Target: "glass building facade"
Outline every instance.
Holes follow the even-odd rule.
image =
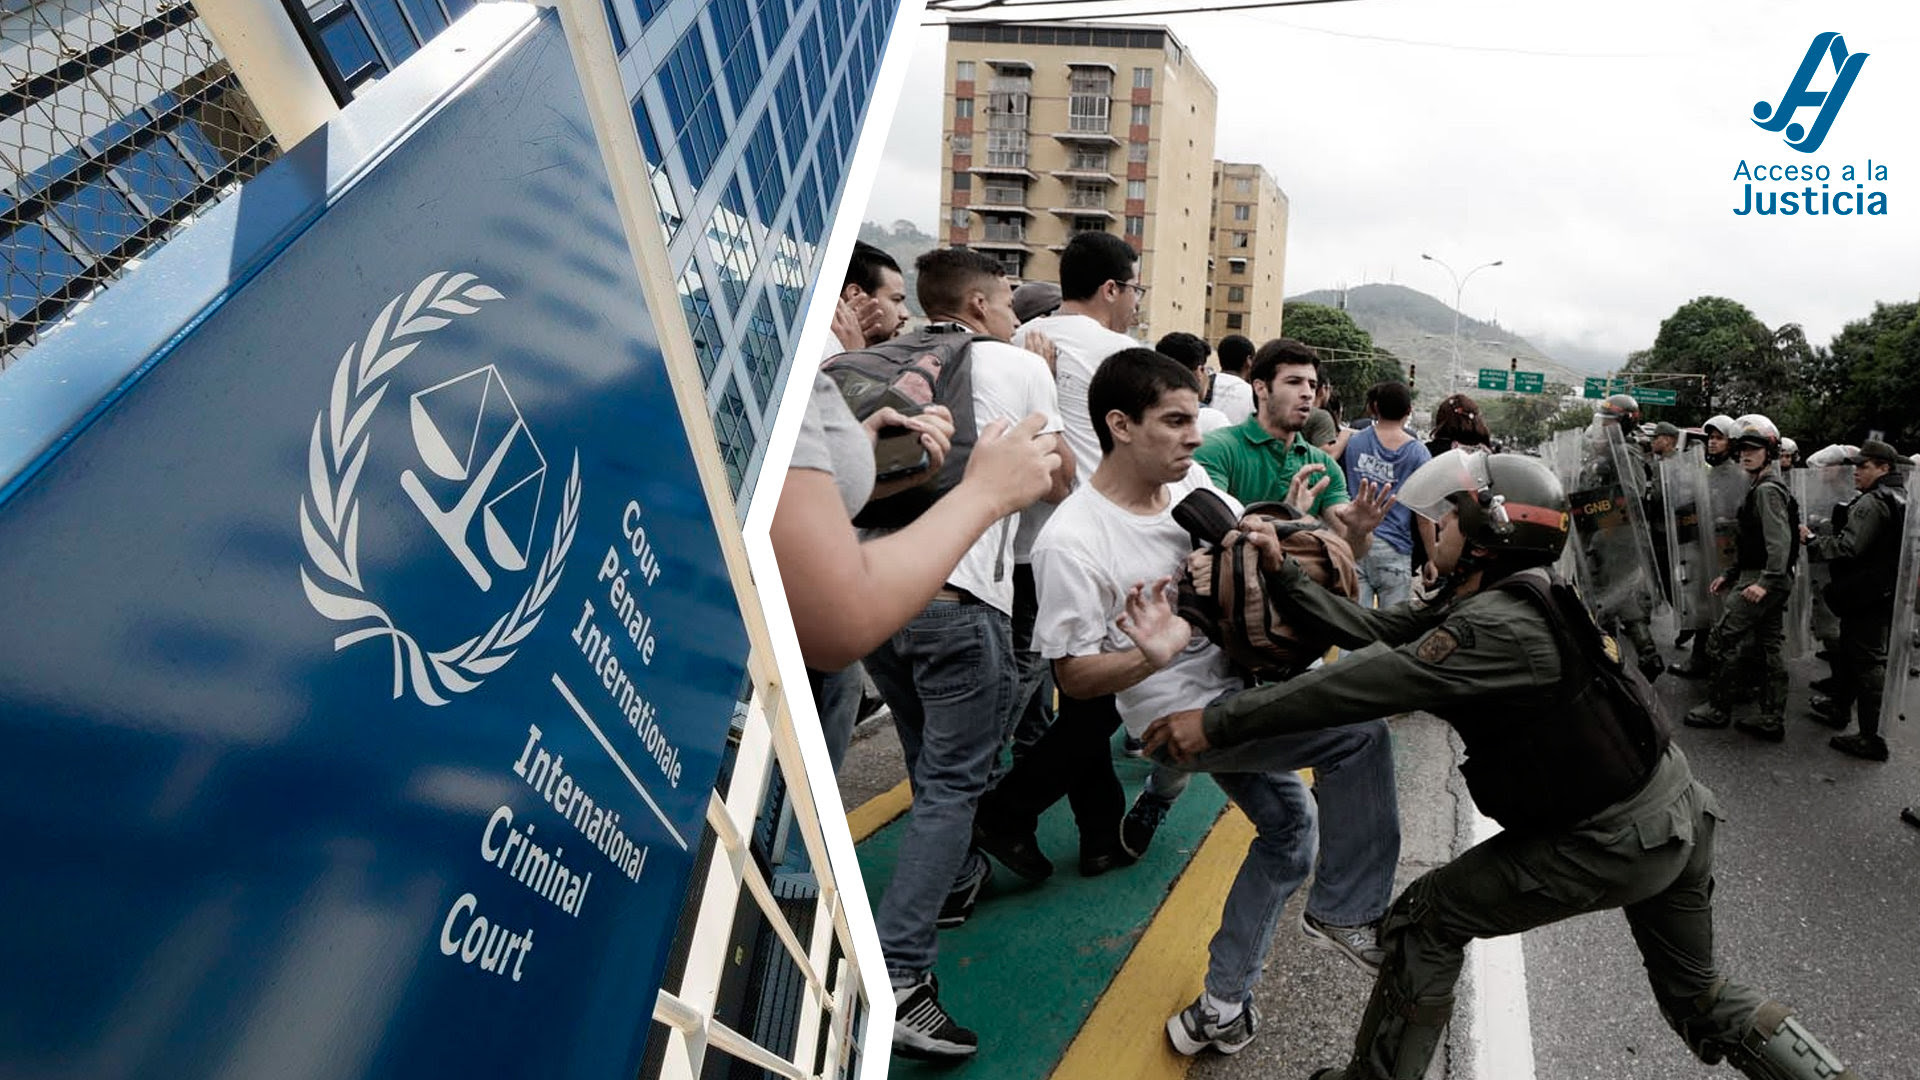
[[[646,154],[673,274],[706,383],[707,400],[738,507],[743,517],[797,342],[803,312],[898,6],[898,0],[603,0],[635,122]],[[362,85],[398,64],[468,7],[473,0],[323,0],[307,9],[340,79],[349,87]]]

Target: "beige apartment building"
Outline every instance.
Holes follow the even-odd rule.
[[[1258,343],[1281,335],[1289,204],[1286,195],[1262,165],[1214,162],[1213,171],[1211,248],[1212,258],[1204,336],[1212,343],[1229,334],[1243,334]]]
[[[1073,234],[1094,229],[1120,234],[1142,254],[1141,281],[1148,289],[1135,335],[1149,341],[1175,329],[1201,333],[1205,327],[1217,90],[1176,37],[1164,27],[1067,22],[1022,24],[958,21],[950,24],[946,66],[941,241],[993,253],[1016,279],[1058,281],[1058,255]]]

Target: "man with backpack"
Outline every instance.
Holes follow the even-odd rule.
[[[937,926],[945,911],[969,908],[991,873],[985,858],[969,850],[974,811],[1003,740],[1015,693],[1010,614],[1013,602],[1013,540],[1018,514],[994,524],[969,548],[927,608],[866,658],[865,666],[893,713],[914,795],[894,871],[874,913],[896,999],[894,1051],[910,1058],[958,1059],[975,1053],[978,1039],[942,1008],[933,974]],[[835,359],[824,370],[857,399],[947,406],[954,418],[954,435],[939,478],[887,498],[871,501],[855,520],[870,536],[906,526],[958,481],[979,428],[999,419],[1016,421],[1038,411],[1050,419],[1038,438],[1058,443],[1060,424],[1053,383],[1042,358],[1007,343],[1016,326],[1009,286],[997,261],[967,249],[936,249],[917,259],[917,294],[931,322],[923,329]],[[1073,477],[1072,456],[1063,448],[1049,499],[1063,498]]]
[[[1800,544],[1798,506],[1776,467],[1780,438],[1777,427],[1765,416],[1750,413],[1733,421],[1730,446],[1739,466],[1750,478],[1750,486],[1737,514],[1736,563],[1710,585],[1711,593],[1727,596],[1724,608],[1709,637],[1707,651],[1712,670],[1707,701],[1688,711],[1683,722],[1694,728],[1723,728],[1731,724],[1758,738],[1777,743],[1785,740],[1784,716],[1789,686],[1784,657],[1784,619]],[[1732,711],[1737,699],[1757,688],[1757,715],[1734,721]]]
[[[1168,652],[1148,658],[1115,622],[1125,608],[1129,591],[1177,572],[1195,544],[1174,510],[1189,493],[1213,490],[1205,471],[1196,466],[1199,383],[1189,370],[1155,351],[1136,349],[1112,355],[1100,367],[1088,387],[1089,414],[1097,420],[1102,459],[1091,480],[1061,503],[1035,544],[1033,558],[1041,605],[1034,640],[1053,666],[1063,697],[1080,700],[1112,694],[1127,729],[1138,735],[1157,717],[1197,707],[1244,684],[1220,648],[1191,630]],[[1378,919],[1389,900],[1400,838],[1391,749],[1385,723],[1379,722],[1294,739],[1257,766],[1240,765],[1215,773],[1218,784],[1250,818],[1258,832],[1237,874],[1211,941],[1204,993],[1166,1025],[1175,1049],[1190,1056],[1208,1045],[1231,1054],[1254,1038],[1259,1016],[1251,998],[1284,903],[1315,868],[1317,830],[1320,856],[1306,907],[1308,918],[1323,924],[1366,927]],[[1314,767],[1317,783],[1311,796],[1294,770]],[[1345,957],[1366,971],[1371,958],[1349,948]],[[1236,519],[1239,507],[1222,498]]]
[[[1890,754],[1879,730],[1887,652],[1894,607],[1900,551],[1907,511],[1904,469],[1911,466],[1886,442],[1869,439],[1851,459],[1858,495],[1835,513],[1833,531],[1817,536],[1803,524],[1800,530],[1810,558],[1831,563],[1833,579],[1824,592],[1829,606],[1839,617],[1838,653],[1828,695],[1815,695],[1810,703],[1814,720],[1844,732],[1857,706],[1859,724],[1858,733],[1835,735],[1829,742],[1834,749],[1862,759],[1884,763]]]
[[[1515,934],[1584,913],[1620,909],[1633,933],[1660,1013],[1702,1063],[1727,1062],[1755,1080],[1858,1080],[1778,1002],[1721,974],[1714,961],[1713,843],[1723,813],[1712,792],[1695,780],[1649,685],[1594,622],[1576,591],[1551,572],[1571,532],[1569,499],[1553,472],[1536,458],[1455,450],[1441,454],[1405,482],[1400,500],[1439,528],[1433,558],[1443,586],[1429,605],[1366,611],[1303,581],[1302,570],[1266,541],[1274,593],[1292,617],[1332,635],[1352,655],[1288,681],[1265,685],[1156,722],[1145,735],[1151,750],[1196,769],[1259,766],[1277,743],[1415,708],[1429,709],[1456,729],[1466,748],[1461,770],[1473,800],[1503,831],[1415,881],[1395,900],[1381,927],[1384,958],[1345,1067],[1317,1070],[1310,1080],[1399,1080],[1424,1076],[1446,1032],[1468,941]],[[1129,632],[1148,664],[1177,652],[1187,632],[1165,601],[1142,591],[1128,605]],[[1618,1005],[1596,1003],[1596,1019]]]

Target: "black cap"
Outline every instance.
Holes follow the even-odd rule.
[[[1890,444],[1879,440],[1867,440],[1854,455],[1848,459],[1848,464],[1857,465],[1870,461],[1875,461],[1894,466],[1910,464],[1908,460],[1901,457]]]

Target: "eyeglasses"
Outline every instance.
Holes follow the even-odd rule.
[[[1149,291],[1149,287],[1133,282],[1122,282],[1115,279],[1115,283],[1121,286],[1135,291],[1140,300],[1144,301]]]

